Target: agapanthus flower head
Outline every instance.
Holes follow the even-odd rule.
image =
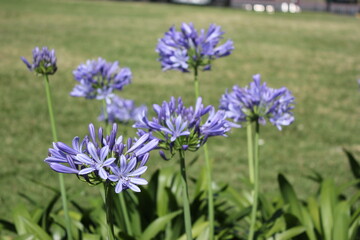
[[[226,136],[226,132],[236,125],[226,121],[225,111],[215,111],[214,107],[209,105],[205,107],[202,103],[202,99],[200,96],[197,100],[196,107],[185,107],[181,98],[175,99],[173,96],[169,102],[164,101],[161,105],[153,104],[153,110],[157,116],[149,120],[144,112],[140,122],[134,123],[134,127],[139,128],[138,134],[141,136],[145,134],[151,134],[152,138],[160,140],[158,147],[164,150],[169,150],[171,155],[175,155],[176,151],[183,150],[195,151],[207,141],[208,137],[217,136]],[[161,152],[161,156],[166,158],[163,152]]]
[[[89,60],[84,64],[80,64],[73,72],[74,79],[80,83],[75,86],[70,95],[74,97],[84,97],[88,99],[105,99],[111,96],[114,90],[122,90],[123,87],[131,83],[132,74],[129,68],[120,68],[118,61],[112,62],[108,62],[101,58],[96,59],[98,60]]]
[[[22,61],[26,64],[27,68],[31,71],[33,71],[40,75],[50,75],[54,74],[57,70],[55,51],[54,49],[50,50],[46,47],[42,47],[41,50],[39,47],[35,47],[32,52],[33,54],[33,62],[32,64],[26,59],[27,58],[21,57]]]
[[[93,124],[89,124],[89,136],[87,136],[80,142],[79,137],[75,137],[71,147],[61,142],[53,143],[53,148],[49,148],[49,155],[45,160],[54,171],[62,173],[75,174],[81,179],[93,184],[97,184],[106,181],[111,182],[115,187],[115,192],[119,193],[121,191],[129,188],[134,191],[141,191],[136,185],[146,185],[147,181],[139,176],[147,170],[146,164],[149,158],[149,152],[158,146],[158,139],[151,139],[149,134],[144,134],[139,138],[130,138],[123,142],[123,136],[117,137],[117,125],[114,124],[110,135],[106,136],[103,133],[103,129],[99,128],[96,135],[95,129]]]
[[[145,105],[137,106],[135,104],[133,100],[126,99],[118,97],[119,96],[114,95],[114,96],[108,99],[106,106],[106,114],[104,114],[104,109],[100,116],[99,115],[99,120],[102,121],[106,120],[108,122],[112,123],[116,122],[123,123],[135,122],[139,120],[141,116],[141,114],[145,111],[147,111],[147,107]]]
[[[221,31],[221,27],[214,24],[211,24],[207,30],[202,29],[198,32],[194,27],[192,23],[182,23],[180,31],[177,31],[173,25],[168,32],[165,33],[163,38],[159,40],[156,49],[160,56],[159,60],[161,63],[163,70],[179,70],[186,73],[192,69],[202,68],[202,70],[210,70],[211,66],[211,61],[217,58],[223,57],[231,54],[234,48],[232,40],[229,40],[220,46],[219,43],[224,33]]]
[[[226,92],[222,97],[220,101],[220,108],[226,111],[227,116],[237,122],[254,121],[258,121],[260,124],[265,125],[267,119],[280,130],[285,126],[289,125],[294,121],[294,117],[292,111],[294,107],[294,98],[291,92],[287,88],[283,87],[279,89],[275,89],[267,87],[266,83],[261,84],[260,74],[258,74],[253,76],[253,80],[248,87],[241,88],[235,85],[232,92]]]

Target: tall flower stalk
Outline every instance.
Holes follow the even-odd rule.
[[[283,87],[279,89],[274,89],[267,87],[266,83],[261,84],[260,74],[258,74],[253,76],[253,80],[248,87],[240,88],[238,86],[234,86],[232,92],[226,92],[222,97],[220,101],[220,108],[226,111],[227,117],[232,119],[236,122],[244,122],[247,126],[248,151],[249,173],[250,182],[253,184],[253,204],[251,213],[250,228],[248,240],[254,240],[256,228],[256,219],[258,204],[258,195],[260,186],[259,173],[259,147],[260,125],[265,125],[268,120],[280,130],[282,130],[282,126],[290,125],[295,120],[292,111],[294,102],[294,98],[292,94],[287,88]],[[255,125],[255,132],[253,132],[253,122]]]
[[[250,172],[250,181],[253,185],[253,204],[251,213],[250,228],[249,233],[248,240],[253,240],[254,238],[256,221],[256,217],[258,205],[258,197],[260,184],[259,177],[259,142],[260,130],[260,126],[258,121],[255,121],[255,133],[253,137],[252,134],[248,138],[249,151],[248,154],[251,155],[251,165],[249,166]],[[252,128],[252,123],[248,121],[248,128]]]
[[[30,71],[34,71],[38,75],[44,77],[44,82],[47,102],[52,134],[54,143],[58,139],[57,135],[56,122],[53,109],[52,98],[50,86],[49,81],[49,75],[53,75],[57,70],[55,50],[53,48],[51,51],[46,47],[41,48],[36,47],[33,51],[33,61],[32,65],[25,57],[21,57],[22,60],[26,65]],[[67,201],[67,197],[63,175],[58,174],[61,195],[62,203],[65,219],[65,224],[67,235],[67,239],[72,240],[71,224],[71,220],[69,214]]]
[[[159,60],[161,63],[164,71],[171,69],[187,72],[193,69],[194,75],[194,83],[195,99],[198,99],[200,95],[198,76],[198,72],[200,68],[205,71],[211,69],[211,63],[214,59],[230,55],[233,49],[233,43],[230,39],[224,45],[217,46],[222,38],[223,32],[221,31],[221,27],[214,24],[210,25],[206,32],[203,28],[198,32],[194,27],[192,23],[189,24],[183,23],[181,27],[181,31],[176,31],[175,27],[171,27],[168,32],[166,32],[163,38],[159,40],[156,50],[160,56]],[[214,238],[214,206],[212,186],[212,169],[209,157],[207,145],[205,144],[203,149],[205,158],[207,180],[208,206],[209,236],[211,240]]]
[[[235,125],[225,120],[225,111],[215,111],[214,106],[208,106],[204,107],[202,103],[202,98],[198,97],[195,108],[191,107],[185,107],[180,97],[176,100],[173,96],[169,102],[163,102],[161,106],[156,104],[152,105],[157,116],[149,120],[144,111],[142,119],[133,126],[141,129],[138,132],[139,135],[150,134],[155,139],[159,139],[159,144],[158,146],[161,150],[160,154],[163,158],[169,160],[168,155],[173,156],[179,153],[180,163],[180,171],[182,179],[183,191],[182,190],[183,198],[184,222],[186,234],[188,239],[192,239],[191,230],[192,232],[191,221],[191,216],[189,203],[188,186],[186,178],[186,170],[185,151],[196,151],[207,142],[207,138],[214,136],[226,136],[225,134],[231,127]],[[203,120],[207,114],[207,119]],[[163,152],[166,151],[167,155]]]
[[[129,106],[128,102],[121,99],[114,94],[114,91],[119,91],[123,89],[123,87],[131,83],[132,78],[132,74],[129,68],[120,68],[118,62],[109,62],[99,57],[97,60],[87,60],[86,63],[80,64],[73,72],[74,79],[79,83],[75,86],[70,95],[74,97],[84,97],[87,99],[96,99],[102,101],[102,113],[98,119],[105,121],[105,130],[106,134],[110,134],[110,123],[114,123],[118,119],[122,120],[125,118],[124,113],[128,114],[134,114],[129,117],[137,117],[135,116],[136,109],[130,108],[134,105]],[[132,233],[128,214],[123,194],[119,194],[119,198],[122,214],[124,217],[126,232],[131,235]],[[105,194],[110,187],[108,183],[104,183]],[[109,222],[108,221],[108,226],[112,226],[111,216],[109,216],[110,212],[108,212]],[[108,207],[107,201],[114,201],[106,198],[105,201],[106,207]],[[109,229],[109,234],[113,233],[113,230]]]

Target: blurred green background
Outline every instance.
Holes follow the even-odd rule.
[[[58,60],[58,72],[50,78],[54,101],[60,141],[70,144],[74,136],[84,136],[87,132],[88,123],[93,122],[97,126],[102,125],[97,120],[101,103],[96,101],[70,97],[69,93],[76,83],[73,79],[72,72],[79,64],[91,59],[102,57],[109,61],[119,60],[121,66],[130,67],[133,73],[133,83],[120,92],[120,96],[135,100],[136,104],[146,104],[149,108],[154,103],[159,103],[172,97],[182,96],[186,105],[194,104],[192,75],[173,71],[162,72],[155,49],[158,40],[171,25],[179,27],[182,22],[193,22],[197,29],[207,28],[211,22],[222,26],[225,39],[233,39],[235,46],[234,54],[213,62],[212,71],[200,73],[200,85],[205,104],[218,105],[221,95],[235,84],[245,86],[251,81],[253,74],[260,73],[270,87],[287,86],[296,97],[295,122],[280,132],[270,124],[261,128],[261,168],[262,190],[270,194],[275,194],[277,173],[284,172],[300,194],[313,191],[312,182],[305,177],[314,169],[326,177],[330,177],[341,184],[352,178],[342,147],[359,150],[360,91],[357,81],[360,77],[360,19],[323,13],[273,14],[246,12],[239,9],[187,6],[137,2],[54,0],[0,0],[0,112],[1,116],[0,175],[0,214],[7,219],[11,213],[10,208],[20,202],[28,202],[19,195],[26,194],[41,204],[46,200],[49,192],[32,180],[57,187],[59,178],[43,161],[52,142],[43,81],[29,72],[21,61],[20,55],[32,60],[31,50],[36,46],[47,46],[55,49]],[[228,183],[238,189],[245,187],[239,178],[247,176],[246,129],[235,129],[225,138],[210,139],[209,143],[210,155],[213,160],[214,180],[220,183]],[[92,196],[98,196],[98,189],[81,182],[74,176],[65,176],[70,197],[85,203]],[[165,163],[154,153],[150,162],[150,171],[143,176],[147,179],[155,169],[169,164],[177,167],[175,159]],[[194,177],[203,163],[201,150],[199,160],[189,171]],[[120,127],[131,135],[136,132],[129,127]],[[193,153],[189,158],[197,156]]]

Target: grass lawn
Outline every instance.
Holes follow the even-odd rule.
[[[261,128],[261,168],[262,190],[272,194],[276,188],[276,177],[279,172],[285,173],[301,195],[314,190],[312,182],[303,177],[313,169],[341,184],[352,178],[341,147],[360,148],[359,130],[360,108],[360,94],[357,81],[360,77],[360,19],[321,13],[282,14],[278,13],[272,15],[247,12],[238,9],[186,6],[136,2],[53,0],[1,0],[0,5],[0,103],[1,124],[0,133],[2,143],[0,147],[0,215],[10,217],[9,208],[20,202],[26,202],[19,194],[27,194],[37,201],[46,201],[49,191],[31,182],[34,180],[57,187],[59,177],[43,162],[52,141],[43,81],[29,72],[21,61],[20,56],[31,59],[31,50],[36,46],[48,46],[56,49],[58,61],[58,72],[50,79],[53,93],[60,141],[70,143],[75,135],[83,136],[87,131],[87,124],[92,122],[99,126],[97,119],[101,102],[69,97],[69,93],[75,84],[71,74],[73,70],[88,59],[102,57],[109,61],[119,60],[121,66],[131,67],[134,76],[133,84],[125,87],[121,96],[135,100],[137,104],[151,104],[169,100],[170,96],[182,96],[187,104],[194,104],[192,75],[173,71],[162,72],[154,50],[158,40],[171,25],[179,26],[181,22],[193,22],[197,28],[207,28],[210,23],[220,24],[226,33],[224,37],[233,39],[236,48],[232,55],[215,61],[211,72],[200,72],[200,85],[205,104],[217,105],[221,95],[235,84],[245,86],[250,82],[253,74],[262,73],[262,79],[272,87],[287,86],[296,96],[295,123],[281,131],[270,125]],[[227,137],[209,140],[210,155],[213,160],[215,181],[227,182],[238,189],[243,187],[238,178],[247,176],[246,129],[236,129]],[[65,176],[66,182],[72,198],[76,199],[98,194],[97,189],[80,182],[73,176]],[[150,172],[159,167],[170,165],[176,166],[176,159],[165,163],[154,154],[150,164]],[[200,160],[190,171],[195,175],[203,162],[200,150]],[[129,127],[127,132],[134,133]]]

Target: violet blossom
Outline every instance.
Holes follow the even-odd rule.
[[[214,24],[211,24],[207,30],[202,29],[198,32],[194,27],[192,23],[182,23],[181,27],[181,31],[177,31],[173,25],[168,32],[165,33],[163,38],[158,40],[158,43],[156,49],[160,56],[159,60],[164,71],[172,69],[184,72],[189,72],[192,68],[195,72],[200,66],[204,70],[210,70],[212,60],[222,57],[230,55],[234,49],[233,42],[229,40],[223,44],[219,45],[221,39],[224,32],[221,31],[221,27]]]
[[[139,128],[138,134],[141,136],[145,134],[151,134],[151,138],[159,139],[159,143],[158,148],[170,151],[171,155],[174,155],[176,151],[183,150],[195,151],[206,142],[209,137],[216,136],[226,136],[226,133],[233,127],[238,126],[226,120],[225,110],[215,111],[214,107],[210,105],[205,107],[202,103],[202,99],[200,96],[197,100],[195,108],[191,107],[185,107],[181,98],[175,99],[173,96],[169,102],[164,101],[161,106],[156,104],[153,105],[153,109],[157,116],[149,120],[144,111],[144,114],[140,121],[134,124],[134,127]],[[163,152],[159,152],[163,158],[167,159]]]
[[[220,108],[226,111],[227,116],[237,122],[254,121],[258,121],[260,124],[265,125],[267,119],[280,130],[285,126],[289,125],[294,121],[294,117],[291,111],[294,107],[294,98],[291,92],[287,88],[283,87],[279,89],[275,89],[267,87],[266,83],[261,84],[260,74],[258,74],[253,76],[253,80],[248,87],[241,88],[235,85],[232,92],[226,92],[222,97],[220,101]]]
[[[118,61],[112,62],[108,62],[101,58],[96,59],[98,60],[89,60],[84,64],[80,64],[73,72],[74,79],[80,83],[75,86],[70,95],[74,97],[84,97],[88,99],[96,99],[100,100],[105,99],[112,96],[114,90],[122,90],[123,87],[131,83],[132,74],[129,68],[120,68]]]
[[[147,169],[146,164],[149,158],[149,152],[157,147],[159,140],[150,138],[150,134],[144,134],[139,138],[129,138],[125,143],[122,136],[117,137],[117,124],[114,124],[110,135],[104,137],[102,128],[98,129],[97,135],[93,124],[89,124],[89,136],[87,136],[80,142],[79,138],[75,137],[71,147],[61,142],[57,142],[53,144],[53,148],[49,148],[49,155],[44,161],[49,164],[50,168],[59,173],[76,174],[79,178],[92,184],[97,184],[106,181],[110,181],[115,188],[115,191],[118,193],[129,188],[136,192],[141,190],[135,185],[143,185],[148,184],[146,180],[140,177]]]
[[[126,99],[118,97],[119,96],[114,95],[114,96],[108,99],[106,106],[106,114],[104,114],[104,108],[102,111],[101,115],[99,116],[99,120],[102,121],[106,120],[107,122],[112,123],[117,122],[124,123],[135,122],[139,120],[141,116],[142,113],[147,110],[147,106],[143,105],[137,107],[134,102],[133,100]]]

